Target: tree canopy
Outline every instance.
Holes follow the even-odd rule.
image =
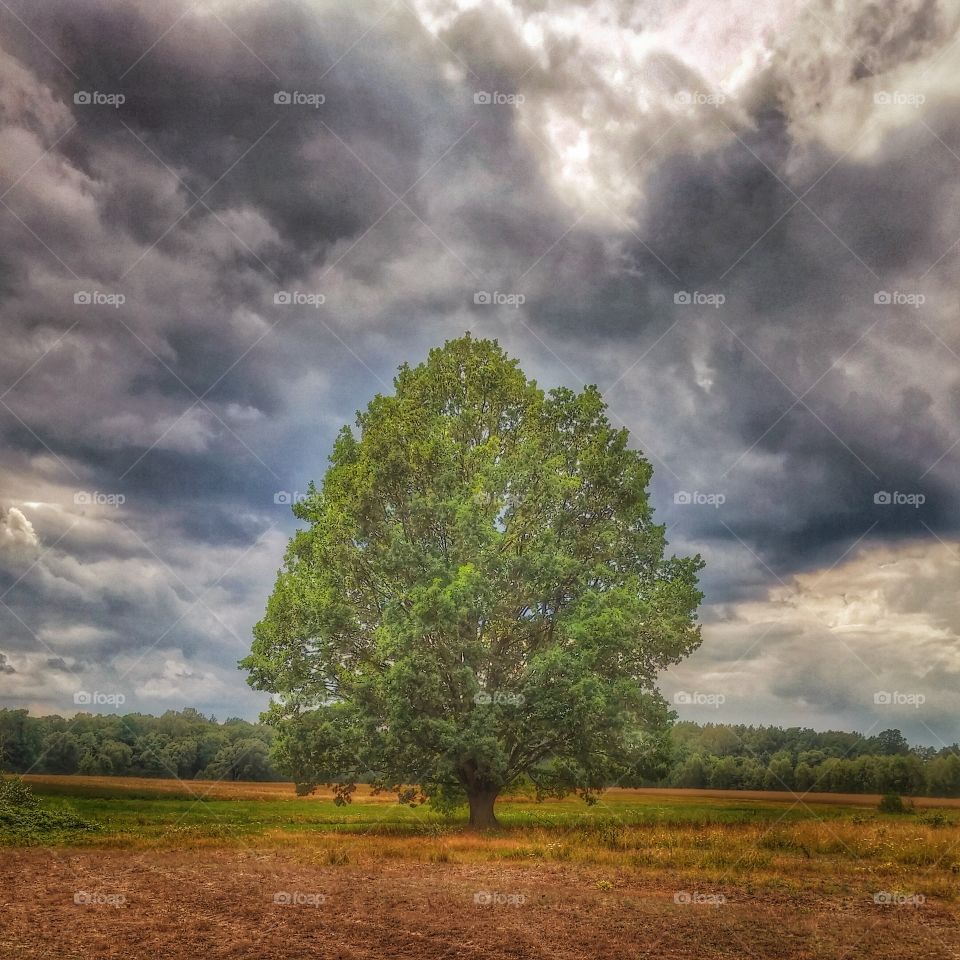
[[[654,523],[648,493],[652,466],[628,444],[628,431],[611,426],[597,388],[541,390],[495,342],[467,336],[433,350],[421,366],[400,368],[392,396],[377,395],[336,440],[326,475],[293,510],[308,525],[293,536],[248,657],[243,662],[252,685],[276,695],[265,718],[277,730],[276,761],[304,789],[331,783],[345,802],[359,780],[368,780],[409,802],[470,803],[471,824],[490,825],[496,795],[523,779],[543,797],[578,791],[589,801],[601,787],[635,776],[659,753],[671,713],[655,687],[658,671],[688,655],[701,641],[696,619],[700,557],[667,557],[664,526]]]

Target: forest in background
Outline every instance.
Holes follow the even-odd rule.
[[[850,732],[679,721],[672,726],[666,749],[655,767],[625,786],[663,786],[696,788],[816,791],[846,793],[891,793],[945,797],[960,796],[960,744],[936,748],[910,745],[896,728],[869,737]],[[220,722],[191,708],[155,716],[140,714],[78,714],[72,717],[32,716],[25,710],[0,709],[0,768],[3,772],[131,776],[190,779],[275,781],[285,779],[271,764],[272,728],[233,717]]]
[[[274,733],[271,728],[234,717],[221,722],[188,707],[181,711],[168,711],[159,717],[142,714],[77,714],[69,719],[56,715],[33,717],[25,710],[0,709],[0,770],[13,773],[80,774],[94,776],[132,776],[189,779],[261,780],[267,781],[283,779],[272,766],[268,754]]]

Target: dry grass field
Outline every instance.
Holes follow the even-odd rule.
[[[124,794],[143,790],[151,795],[161,794],[243,800],[333,800],[332,790],[322,788],[305,798],[298,798],[289,782],[240,782],[122,777],[27,775],[23,779],[35,789],[48,793],[62,792],[70,796],[87,792],[95,794],[116,789],[119,783]],[[680,798],[729,799],[795,803],[799,802],[817,805],[830,804],[876,808],[881,795],[806,792],[802,794],[785,791],[735,791],[711,789],[642,788],[607,790],[603,796],[605,803],[624,803],[639,798],[659,798],[667,800]],[[915,797],[911,801],[916,808],[960,808],[960,798]],[[359,785],[355,797],[365,803],[395,803],[395,796],[388,794],[375,794],[367,787]],[[581,805],[575,797],[558,802],[570,805]]]

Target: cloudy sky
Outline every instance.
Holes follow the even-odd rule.
[[[0,705],[71,714],[77,690],[124,696],[127,708],[154,712],[191,705],[216,714],[254,717],[265,703],[237,669],[295,523],[285,501],[322,475],[334,434],[406,362],[465,330],[498,339],[542,385],[597,383],[654,467],[653,498],[675,550],[705,555],[704,646],[662,683],[683,718],[876,731],[898,725],[913,741],[936,745],[960,739],[960,329],[956,283],[960,243],[960,11],[955,3],[657,0],[641,4],[555,0],[377,0],[346,3],[222,0],[5,0],[0,6],[0,432]]]

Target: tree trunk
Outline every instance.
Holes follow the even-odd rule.
[[[494,805],[498,794],[493,791],[476,790],[468,793],[469,807],[469,826],[475,830],[482,830],[494,828],[499,825],[494,813]]]

